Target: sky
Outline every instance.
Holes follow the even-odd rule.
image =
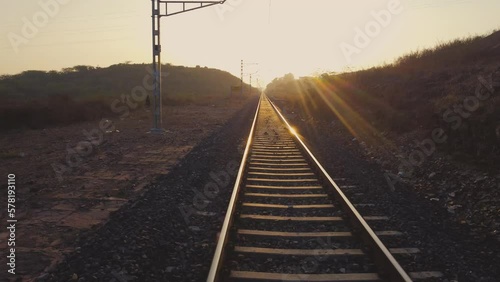
[[[226,70],[239,77],[241,60],[245,61],[245,82],[251,72],[262,87],[276,77],[292,72],[296,77],[319,74],[325,72],[338,72],[360,69],[387,63],[408,52],[434,46],[438,43],[469,36],[487,34],[500,27],[500,0],[311,0],[307,1],[289,0],[229,0],[224,4],[161,19],[162,62],[177,65],[194,66],[198,65]],[[0,74],[13,74],[28,70],[59,70],[77,65],[87,65],[104,67],[122,62],[147,63],[152,62],[151,15],[151,0],[35,0],[31,1],[3,1],[0,5]],[[168,6],[174,10],[178,7]]]

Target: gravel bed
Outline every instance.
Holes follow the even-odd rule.
[[[243,254],[237,254],[237,261],[230,259],[230,264],[233,264],[233,269],[244,271],[257,271],[277,273],[314,273],[318,274],[325,273],[356,273],[375,272],[376,270],[373,264],[366,256],[348,257],[343,257],[293,256],[279,256],[265,257],[257,255]]]
[[[208,272],[217,240],[217,235],[221,226],[234,181],[235,169],[241,160],[241,146],[249,130],[256,105],[255,98],[226,124],[196,147],[168,174],[156,180],[138,200],[128,203],[112,215],[107,223],[94,232],[80,238],[77,243],[78,247],[76,252],[68,256],[59,266],[40,276],[37,281],[204,281]],[[219,191],[215,198],[203,196],[203,189],[210,183],[218,183]]]
[[[342,222],[301,222],[279,221],[265,222],[267,221],[254,220],[238,219],[237,224],[238,228],[247,229],[263,230],[274,231],[297,232],[317,232],[336,231],[334,232],[350,231],[350,228]]]
[[[267,197],[259,197],[247,196],[243,198],[246,203],[264,203],[268,204],[289,205],[303,205],[324,204],[332,204],[332,201],[328,198],[289,198]]]
[[[246,214],[272,215],[275,216],[340,216],[341,214],[340,210],[335,210],[331,208],[313,209],[300,209],[296,208],[276,209],[267,209],[252,207],[241,207],[241,213]]]
[[[319,189],[307,190],[286,190],[266,189],[260,189],[262,188],[256,189],[250,188],[246,188],[244,192],[247,193],[253,193],[274,194],[321,194],[325,194],[324,190]]]
[[[363,248],[363,244],[353,238],[323,237],[299,238],[281,238],[260,237],[254,236],[238,235],[238,245],[241,246],[288,249],[321,249],[325,248],[332,249],[344,249]]]
[[[241,145],[248,131],[255,108],[255,100],[217,132],[191,151],[180,164],[167,175],[157,180],[141,198],[124,206],[112,215],[108,222],[93,233],[88,233],[79,238],[77,251],[67,257],[59,266],[40,276],[39,281],[204,281],[208,272],[216,242],[232,187],[233,176],[228,182],[219,176],[231,171],[229,163],[239,164],[241,156]],[[445,273],[446,277],[435,281],[498,281],[500,261],[498,243],[471,236],[467,227],[450,221],[448,214],[430,204],[428,199],[423,198],[413,192],[412,188],[404,185],[394,192],[388,191],[382,168],[351,146],[346,146],[345,140],[313,135],[314,129],[309,132],[306,124],[298,123],[300,132],[307,137],[312,149],[328,171],[335,172],[334,176],[338,185],[358,185],[358,188],[344,190],[355,203],[377,203],[376,208],[360,208],[363,215],[385,215],[391,217],[389,222],[369,222],[375,230],[393,230],[405,232],[403,237],[380,237],[388,246],[420,248],[421,254],[397,258],[407,271],[437,270]],[[294,273],[307,273],[312,271],[322,273],[374,272],[373,266],[367,257],[360,257],[355,260],[333,257],[316,261],[301,257],[284,258],[279,256],[265,257],[246,254],[232,254],[229,258],[232,269]],[[290,216],[341,216],[331,209],[313,210],[275,209],[271,212],[256,208],[243,207],[242,213]],[[218,195],[210,198],[199,196],[207,183],[217,183],[220,187]],[[245,227],[263,228],[271,226],[281,231],[297,231],[297,224],[287,230],[285,222]],[[324,231],[343,231],[339,224],[328,223]],[[310,246],[311,242],[291,243],[304,247]],[[312,231],[309,222],[302,231]],[[262,241],[263,245],[273,246],[272,242]],[[314,231],[322,231],[321,222]],[[262,188],[251,191],[265,193]],[[192,209],[194,203],[202,209]],[[364,191],[364,195],[352,195]]]
[[[356,196],[356,202],[376,203],[378,212],[391,218],[388,226],[393,230],[404,232],[405,243],[406,247],[418,247],[422,252],[411,261],[404,261],[403,268],[420,271],[427,270],[440,271],[444,273],[445,277],[434,281],[447,281],[496,282],[500,276],[500,241],[485,233],[477,232],[473,225],[459,224],[448,211],[435,204],[433,197],[418,193],[417,188],[407,184],[399,183],[395,191],[390,190],[384,176],[385,170],[380,164],[374,161],[374,157],[365,155],[363,147],[344,129],[332,128],[333,125],[313,124],[295,119],[292,123],[305,138],[313,152],[326,169],[330,172],[335,172],[332,177],[349,179],[349,185],[359,185],[357,192],[365,192],[364,196]],[[320,136],[314,132],[329,132]],[[351,192],[344,191],[351,198]],[[339,122],[336,127],[342,127]]]

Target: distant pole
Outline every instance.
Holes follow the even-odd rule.
[[[258,63],[244,63],[243,59],[242,61],[241,59],[241,80],[240,78],[241,93],[243,96],[243,89],[244,89],[243,85],[243,81],[244,75],[250,75],[250,76],[252,75],[248,73],[244,73],[244,65],[258,65]],[[251,76],[250,79],[251,81]],[[250,83],[251,85],[251,82]],[[251,90],[250,91],[251,93]]]
[[[250,74],[250,83],[249,87],[250,85],[249,90],[250,95],[252,92],[252,74]]]
[[[241,62],[241,73],[240,86],[240,90],[242,96],[243,94],[243,76],[244,64],[242,59]]]
[[[160,23],[161,17],[166,17],[219,4],[223,4],[226,0],[214,1],[195,1],[163,0],[152,0],[152,34],[153,56],[153,127],[151,130],[152,133],[164,133],[164,130],[162,126],[162,106],[161,89],[162,85],[161,80],[161,52],[160,29]],[[179,8],[173,12],[169,12],[168,5],[175,5]]]

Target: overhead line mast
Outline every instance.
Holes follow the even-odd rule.
[[[244,63],[243,59],[242,61],[241,59],[241,77],[240,81],[241,95],[243,95],[244,91],[243,82],[244,76],[250,74],[250,81],[251,79],[251,75],[256,73],[259,71],[252,73],[244,73],[244,66],[247,65],[258,65],[258,63],[250,62],[252,63]],[[250,83],[251,85],[251,82]],[[251,89],[250,90],[251,92]]]
[[[152,28],[153,62],[153,86],[154,84],[153,93],[153,127],[151,130],[152,133],[162,133],[165,131],[162,127],[162,108],[161,89],[162,85],[161,80],[161,53],[160,30],[160,21],[162,17],[166,17],[199,9],[219,4],[223,4],[227,0],[219,1],[176,1],[152,0]],[[182,8],[169,13],[169,4],[173,4],[181,7]]]

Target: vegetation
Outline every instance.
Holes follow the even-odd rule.
[[[414,52],[397,59],[394,63],[359,71],[338,74],[330,73],[319,76],[296,79],[289,75],[276,79],[267,86],[266,93],[276,99],[284,101],[291,109],[306,119],[312,118],[317,121],[341,120],[344,125],[358,136],[368,140],[372,140],[388,135],[397,138],[404,135],[419,140],[429,137],[433,129],[442,128],[449,138],[444,147],[455,153],[459,152],[480,158],[500,155],[500,97],[499,93],[500,81],[500,32],[496,32],[488,36],[467,38],[440,44],[434,48]],[[476,95],[489,96],[485,99],[477,99]]]
[[[23,128],[42,128],[47,126],[58,125],[90,120],[117,115],[121,104],[129,103],[134,108],[151,104],[147,94],[151,95],[152,73],[150,65],[142,64],[118,64],[105,68],[86,66],[77,66],[59,71],[26,71],[16,75],[10,75],[0,76],[0,97],[3,102],[0,106],[0,130]],[[163,104],[174,105],[183,105],[192,103],[203,104],[213,103],[230,96],[230,87],[240,83],[239,79],[227,72],[198,66],[194,68],[180,66],[164,65],[162,71],[162,92]]]

